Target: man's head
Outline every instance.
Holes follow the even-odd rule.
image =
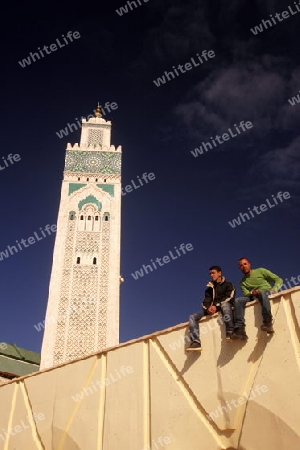
[[[246,258],[243,257],[238,260],[238,266],[241,271],[246,275],[250,274],[251,269],[251,265],[250,261]]]
[[[213,282],[220,282],[222,278],[222,271],[220,266],[211,266],[209,269],[210,276]]]

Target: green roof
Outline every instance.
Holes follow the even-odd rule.
[[[14,375],[21,376],[36,372],[39,370],[40,360],[40,354],[36,352],[30,351],[17,346],[16,344],[8,344],[0,343],[0,372]]]
[[[3,373],[10,374],[18,376],[22,376],[30,374],[39,370],[39,366],[21,361],[19,360],[11,359],[11,358],[0,355],[0,373],[2,372]]]
[[[40,353],[35,352],[19,347],[15,344],[5,344],[1,343],[0,346],[0,355],[4,355],[12,358],[24,361],[33,363],[39,365],[41,356]]]

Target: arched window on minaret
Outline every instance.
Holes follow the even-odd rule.
[[[77,229],[80,231],[84,231],[85,229],[85,222],[86,218],[84,214],[81,213],[79,217],[80,220],[77,221]]]
[[[77,257],[76,262],[76,264],[80,264],[80,257]]]
[[[94,229],[94,225],[95,215],[98,214],[98,210],[94,204],[89,203],[85,205],[82,209],[81,213],[84,217],[84,226],[78,226],[78,230],[83,231],[95,231]]]
[[[100,221],[101,223],[101,217],[97,206],[93,204],[90,203],[85,205],[79,213],[79,217],[77,229],[80,231],[93,231],[98,232],[101,230],[101,226]]]
[[[96,265],[97,263],[97,259],[95,256],[93,259],[93,265]]]
[[[100,232],[101,230],[101,218],[98,212],[96,212],[94,219],[94,228],[93,228],[95,232]]]

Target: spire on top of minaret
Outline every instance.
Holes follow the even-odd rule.
[[[95,110],[94,108],[94,114],[87,115],[86,119],[82,119],[82,126],[80,142],[80,147],[88,147],[92,146],[93,148],[100,145],[102,149],[110,149],[111,145],[111,122],[106,120],[102,115],[106,116],[105,105],[102,114],[102,108],[99,102]]]
[[[94,117],[101,118],[102,118],[101,110],[99,102],[98,103],[94,116]]]

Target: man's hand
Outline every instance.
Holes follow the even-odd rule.
[[[210,314],[212,315],[216,313],[217,309],[217,307],[215,306],[211,306],[209,307],[208,308],[209,315]]]
[[[260,292],[260,290],[252,290],[251,293],[253,295],[258,295]]]

